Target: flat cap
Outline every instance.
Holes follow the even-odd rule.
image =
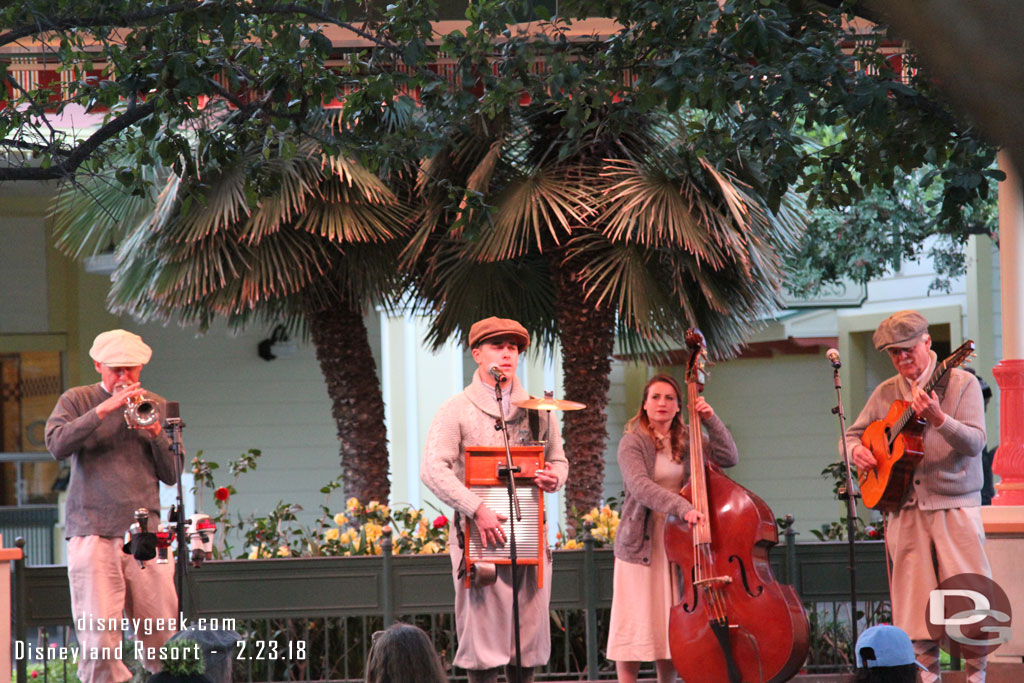
[[[507,336],[515,338],[520,352],[524,351],[529,346],[529,336],[527,330],[516,320],[493,317],[489,317],[473,324],[469,333],[469,348],[474,348],[479,344],[491,338],[502,336]]]
[[[873,342],[876,349],[881,351],[891,347],[900,348],[909,348],[917,344],[928,331],[928,322],[921,314],[913,310],[902,310],[891,315],[880,324],[873,335]]]
[[[142,341],[140,336],[121,329],[115,329],[97,335],[89,352],[90,357],[95,361],[113,367],[127,367],[147,364],[152,357],[152,349]]]

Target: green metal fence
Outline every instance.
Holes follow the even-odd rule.
[[[448,556],[392,555],[387,551],[381,556],[212,561],[190,572],[186,586],[185,613],[192,624],[206,618],[206,626],[232,627],[242,633],[247,643],[233,666],[236,681],[267,680],[360,681],[370,633],[397,619],[413,622],[427,630],[449,663],[456,647],[453,615],[454,594]],[[594,680],[614,677],[614,666],[602,657],[612,593],[613,557],[610,549],[595,549],[589,539],[583,551],[555,551],[552,581],[552,658],[547,668],[537,677],[542,680]],[[849,667],[849,557],[846,543],[794,543],[794,535],[787,535],[786,544],[775,553],[772,566],[778,579],[794,586],[807,607],[812,623],[811,653],[805,668],[809,671],[836,671]],[[44,631],[50,639],[71,640],[71,613],[66,568],[62,566],[30,566],[19,560],[14,571],[15,637],[23,642]],[[866,613],[860,627],[886,614],[889,604],[883,542],[857,542],[856,549],[858,610]],[[16,661],[17,681],[27,682],[26,661]],[[464,680],[463,673],[452,670],[452,680]]]

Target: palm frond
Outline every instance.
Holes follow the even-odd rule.
[[[151,191],[141,195],[130,194],[114,177],[105,174],[89,176],[80,182],[59,187],[50,213],[53,221],[53,231],[57,248],[63,253],[75,259],[110,251],[132,227],[152,217],[159,189],[175,184],[167,181],[169,171],[156,164],[139,169]]]
[[[499,263],[479,263],[462,257],[458,247],[448,246],[436,261],[437,271],[429,281],[421,280],[415,292],[414,309],[435,314],[426,340],[435,351],[451,338],[466,339],[470,322],[492,315],[517,319],[528,329],[537,347],[550,347],[557,338],[554,304],[554,291],[546,259],[537,254]]]
[[[505,190],[495,200],[495,204],[488,227],[480,226],[478,239],[469,246],[467,256],[484,261],[497,261],[516,258],[532,250],[543,251],[547,243],[560,244],[577,228],[583,226],[593,211],[590,207],[592,198],[587,184],[580,181],[583,171],[573,167],[544,167],[531,170],[507,185]]]

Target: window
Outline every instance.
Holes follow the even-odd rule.
[[[0,353],[0,388],[3,394],[0,409],[0,450],[2,457],[0,464],[0,505],[53,504],[57,502],[61,476],[61,465],[49,456],[44,441],[45,423],[61,393],[62,386],[61,353],[54,351],[29,351],[14,353]]]

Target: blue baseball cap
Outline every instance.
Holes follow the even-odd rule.
[[[916,661],[912,643],[908,635],[898,627],[890,625],[876,625],[865,630],[859,637],[855,645],[856,664],[858,668],[890,667],[911,664],[915,664],[923,670],[928,670]]]

